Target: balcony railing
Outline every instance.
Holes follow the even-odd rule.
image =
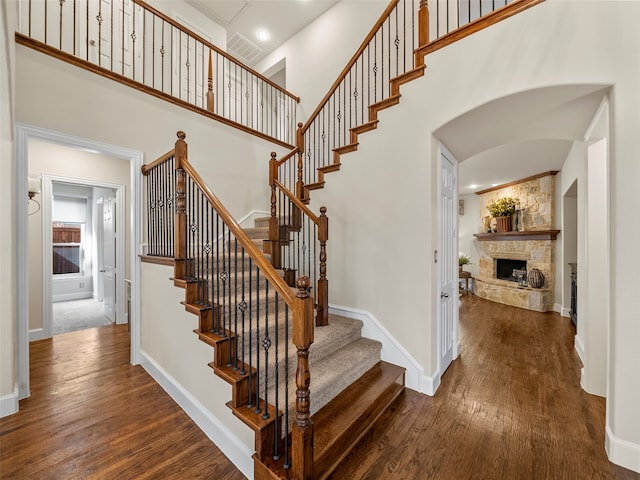
[[[288,147],[295,143],[296,113],[298,98],[232,57],[208,40],[197,34],[140,0],[20,0],[18,41],[74,63],[146,91],[199,111],[206,112],[225,122]]]

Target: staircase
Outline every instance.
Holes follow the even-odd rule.
[[[404,390],[404,369],[381,361],[381,343],[361,336],[362,321],[330,314],[329,324],[315,329],[313,343],[309,350],[309,368],[313,375],[310,388],[312,395],[310,413],[314,428],[314,447],[313,478],[326,478],[386,409]],[[255,431],[255,478],[293,478],[290,470],[285,468],[284,445],[274,445],[274,439],[285,436],[294,422],[294,414],[284,419],[281,406],[277,414],[274,405],[268,406],[269,418],[264,418],[265,401],[271,405],[276,397],[287,399],[288,411],[295,412],[295,396],[288,393],[296,391],[296,348],[290,344],[284,344],[292,337],[291,324],[285,332],[285,306],[282,300],[269,299],[264,281],[255,296],[266,299],[262,306],[271,312],[266,330],[271,332],[271,342],[280,341],[277,366],[269,364],[269,376],[284,378],[286,369],[289,374],[288,384],[273,382],[266,389],[255,381],[249,386],[248,364],[255,365],[261,353],[253,351],[251,360],[244,358],[245,368],[236,368],[232,352],[234,342],[245,345],[240,351],[248,351],[248,337],[258,335],[258,331],[246,331],[243,339],[228,332],[212,333],[212,322],[208,310],[190,299],[189,290],[201,282],[212,284],[211,279],[192,278],[188,280],[174,279],[174,285],[185,289],[185,310],[200,316],[200,328],[195,332],[203,342],[213,347],[213,361],[209,364],[215,374],[231,384],[232,398],[227,404],[234,415]],[[255,219],[255,227],[243,230],[255,245],[261,248],[269,233],[269,217]],[[251,266],[246,257],[244,261],[237,259],[244,271],[234,272],[230,282],[236,278],[248,278]],[[251,392],[257,391],[261,400],[259,411],[251,400]],[[229,249],[234,250],[236,244],[229,244]]]

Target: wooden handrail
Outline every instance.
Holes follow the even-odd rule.
[[[474,20],[444,35],[427,44],[416,49],[416,55],[423,57],[428,54],[440,49],[503,20],[523,11],[544,1],[545,0],[514,0],[514,1]]]
[[[264,275],[277,290],[284,300],[289,306],[293,306],[295,296],[291,289],[277,273],[265,256],[249,238],[245,232],[204,182],[202,178],[189,162],[184,157],[181,161],[182,167],[191,178],[220,216],[231,232],[234,236],[248,253]]]
[[[274,183],[295,205],[297,207],[305,213],[316,225],[320,225],[320,219],[295,195],[288,190],[282,183],[277,180],[274,180]]]
[[[277,161],[277,166],[279,166],[285,163],[294,155],[300,151],[300,150],[299,146],[297,146],[294,148],[283,157]]]
[[[141,173],[144,175],[148,175],[149,171],[158,165],[167,160],[175,155],[175,149],[172,149],[149,164],[146,164],[141,167]]]
[[[338,76],[328,92],[321,101],[302,128],[302,132],[305,132],[322,109],[325,104],[342,82],[346,75],[353,66],[364,51],[379,29],[399,2],[399,0],[391,0],[390,3],[367,35],[359,48],[349,61],[346,66]]]
[[[152,13],[181,31],[202,43],[206,46],[215,51],[229,60],[245,69],[254,75],[291,98],[296,100],[299,104],[300,99],[285,89],[243,63],[239,61],[207,40],[182,25],[142,0],[133,0],[133,2]]]

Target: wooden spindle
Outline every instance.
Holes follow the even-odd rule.
[[[423,47],[429,43],[429,21],[428,0],[420,0],[420,5],[418,15],[418,27],[419,31],[418,38],[419,43],[418,47]]]
[[[310,392],[309,349],[314,340],[313,313],[313,300],[308,293],[309,283],[309,278],[305,276],[299,276],[296,283],[298,290],[295,298],[292,340],[297,349],[296,392],[296,418],[292,428],[292,470],[293,478],[307,480],[313,479],[313,446],[314,430],[310,415]]]
[[[304,133],[302,129],[303,125],[302,123],[298,123],[298,127],[296,136],[297,138],[298,155],[297,172],[296,194],[297,198],[304,201],[305,197],[304,193],[303,170],[304,142]]]
[[[208,73],[208,80],[207,103],[207,110],[212,113],[214,112],[214,105],[213,82],[213,73],[212,56],[212,52],[210,48],[209,50]]]
[[[327,208],[323,206],[320,209],[321,214],[319,218],[318,235],[318,239],[320,243],[319,266],[319,272],[320,276],[317,282],[317,307],[316,326],[321,326],[328,325],[329,321],[328,306],[328,280],[326,276],[326,243],[328,239],[328,218],[326,215]]]

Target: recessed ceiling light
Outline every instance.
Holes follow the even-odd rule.
[[[264,41],[268,41],[270,38],[270,34],[267,30],[261,29],[257,31],[257,35],[258,39],[264,42]]]
[[[476,188],[479,186],[476,184],[473,184],[469,185],[469,188]]]

